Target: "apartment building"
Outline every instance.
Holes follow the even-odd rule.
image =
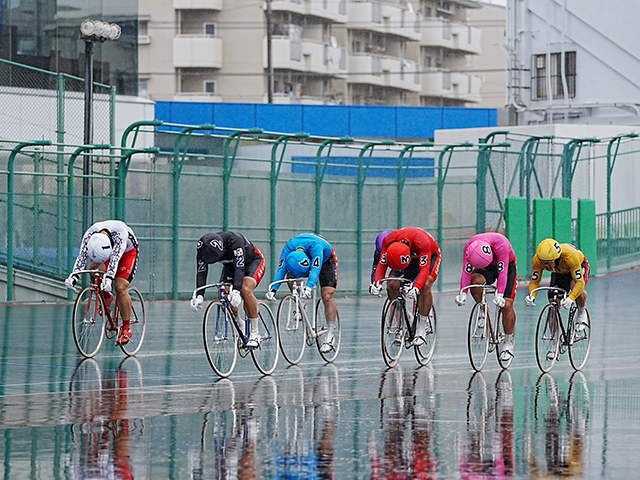
[[[468,0],[274,0],[174,0],[170,2],[139,0],[139,94],[158,100],[305,104],[402,105],[410,106],[447,105],[470,106],[479,101],[481,77],[470,72],[468,56],[480,54],[480,29],[470,25],[467,18],[467,9],[480,7],[477,2]],[[271,25],[270,43],[267,36],[267,23]]]

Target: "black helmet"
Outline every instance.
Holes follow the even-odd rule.
[[[209,264],[214,263],[220,260],[223,254],[224,246],[222,237],[216,233],[209,233],[200,238],[197,244],[197,259],[205,262]]]

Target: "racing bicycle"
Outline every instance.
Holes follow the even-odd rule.
[[[414,347],[414,352],[417,362],[423,366],[429,363],[434,353],[437,334],[437,319],[435,306],[432,306],[429,316],[429,321],[423,343],[417,346],[413,345],[418,318],[418,296],[411,305],[406,296],[404,286],[412,284],[412,280],[399,277],[386,277],[379,282],[400,281],[404,288],[400,288],[398,297],[393,299],[387,299],[383,307],[381,331],[381,341],[383,358],[387,366],[391,368],[397,366],[403,351],[403,347],[408,349]]]
[[[494,320],[492,323],[489,313],[489,304],[487,300],[487,294],[495,294],[497,289],[494,285],[478,284],[465,287],[460,292],[464,292],[473,288],[478,288],[482,290],[482,295],[481,300],[474,305],[469,318],[467,339],[469,359],[472,367],[475,371],[480,372],[485,365],[490,352],[496,351],[497,359],[499,364],[502,369],[508,368],[513,360],[513,356],[509,356],[508,360],[502,360],[500,346],[504,339],[505,335],[502,319],[501,309],[496,304],[495,313],[493,316]]]
[[[273,315],[268,305],[264,302],[258,301],[259,330],[260,334],[258,347],[248,347],[247,343],[249,339],[250,323],[245,314],[244,323],[238,317],[234,316],[228,296],[229,294],[225,287],[233,287],[228,283],[216,283],[203,286],[194,290],[193,295],[203,295],[207,288],[219,288],[219,300],[210,302],[205,311],[203,325],[203,334],[205,353],[212,368],[220,377],[225,378],[232,374],[237,362],[238,354],[243,357],[250,353],[255,365],[259,371],[265,375],[269,375],[275,371],[278,362],[279,350],[278,334]]]
[[[87,358],[92,358],[97,354],[103,343],[105,336],[109,339],[119,338],[122,328],[122,320],[114,294],[112,304],[109,308],[105,299],[105,294],[101,289],[101,280],[104,272],[100,270],[82,270],[77,272],[78,276],[85,273],[93,275],[93,283],[80,290],[74,303],[72,325],[74,341],[80,354]],[[138,288],[129,286],[128,292],[132,301],[132,309],[130,323],[130,327],[132,334],[128,342],[118,344],[122,351],[129,356],[136,355],[139,351],[145,338],[146,326],[146,314],[144,300]]]
[[[288,282],[291,288],[291,293],[286,295],[279,303],[277,315],[277,321],[281,351],[285,359],[292,365],[298,364],[304,356],[306,345],[310,346],[315,343],[322,358],[329,363],[334,362],[340,352],[341,342],[341,323],[339,313],[336,309],[336,323],[334,331],[334,339],[330,345],[331,349],[327,352],[323,352],[322,348],[328,329],[324,308],[324,304],[321,299],[317,299],[317,286],[314,285],[312,303],[312,316],[307,312],[307,304],[303,296],[305,288],[305,278],[295,278],[274,282],[269,285],[269,291],[276,285]]]
[[[536,358],[540,370],[545,373],[550,372],[560,355],[568,351],[570,363],[575,370],[581,370],[585,365],[590,351],[591,335],[591,320],[589,312],[586,308],[586,323],[579,328],[577,321],[577,307],[574,301],[569,313],[566,325],[562,322],[560,302],[569,294],[563,288],[546,286],[537,288],[530,293],[546,290],[550,293],[549,297],[551,301],[543,309],[539,317],[536,332]]]

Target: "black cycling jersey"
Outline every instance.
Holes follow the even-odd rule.
[[[222,232],[205,234],[198,242],[197,265],[196,288],[206,285],[207,281],[208,269],[209,263],[221,263],[233,267],[234,271],[233,280],[233,285],[234,289],[239,290],[242,288],[245,269],[257,255],[255,247],[244,235],[236,232],[226,231]],[[211,251],[214,250],[216,261],[205,261],[203,258],[212,259]]]

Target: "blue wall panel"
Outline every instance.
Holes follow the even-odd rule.
[[[313,135],[337,137],[349,136],[349,112],[350,108],[347,106],[304,106],[303,111],[304,131]]]
[[[256,121],[256,104],[230,103],[216,103],[214,106],[214,124],[219,127],[246,129],[254,128],[259,126]]]
[[[292,105],[256,104],[256,126],[270,132],[287,133],[299,133],[303,131],[302,116],[302,105]]]
[[[381,138],[396,138],[396,107],[376,106],[351,106],[350,133],[351,137],[364,138],[368,138],[372,137]]]
[[[402,107],[380,106],[317,106],[235,103],[181,102],[167,102],[157,101],[156,106],[156,118],[165,122],[191,125],[206,124],[213,124],[219,127],[246,129],[257,127],[269,132],[288,133],[293,134],[303,132],[316,136],[394,139],[428,140],[433,138],[435,130],[460,128],[493,127],[497,125],[497,111],[493,109],[450,107]],[[170,130],[181,130],[175,127]]]
[[[424,139],[434,137],[434,131],[442,128],[442,109],[439,107],[398,107],[397,116],[398,131],[397,138]]]
[[[398,178],[398,157],[371,157],[367,177],[390,178]],[[354,177],[358,175],[358,157],[334,156],[330,156],[326,171],[326,175],[346,176]],[[435,162],[435,158],[412,158],[410,168],[407,174],[407,178],[412,178],[435,177],[435,172],[434,168]],[[303,173],[311,175],[316,175],[316,157],[292,156],[292,171],[295,173]],[[365,157],[363,160],[363,166],[365,169],[369,158]],[[406,167],[408,161],[405,159],[403,163]]]

